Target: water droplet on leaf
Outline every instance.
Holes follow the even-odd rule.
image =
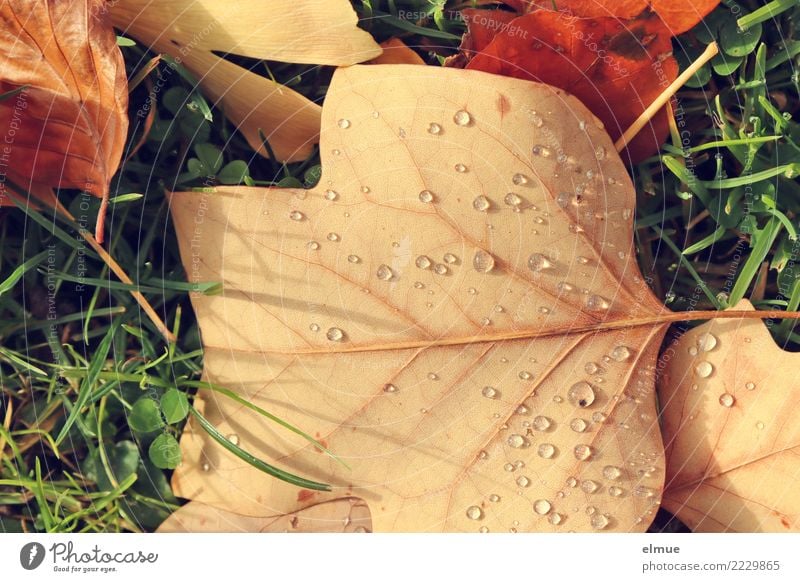
[[[625,346],[620,345],[613,348],[610,355],[613,360],[619,362],[623,362],[627,360],[631,357],[631,352],[629,348]]]
[[[534,253],[530,255],[528,261],[528,265],[531,271],[536,273],[544,271],[553,268],[553,264],[547,257],[540,253]]]
[[[523,174],[519,173],[515,173],[512,178],[512,182],[513,184],[518,186],[527,184],[529,182],[528,177]]]
[[[552,426],[552,422],[549,417],[544,416],[540,415],[533,418],[533,426],[536,430],[541,431],[546,431]]]
[[[585,408],[591,405],[594,401],[596,397],[594,389],[588,382],[583,381],[575,383],[571,386],[567,394],[568,399],[572,404],[581,408]]]
[[[604,514],[596,513],[590,517],[590,522],[592,527],[597,530],[602,530],[607,528],[610,522],[608,518]]]
[[[710,333],[704,333],[697,338],[697,345],[699,350],[705,352],[711,351],[716,347],[718,342],[717,337]]]
[[[344,337],[344,333],[341,329],[336,327],[332,327],[326,332],[326,336],[328,340],[338,342],[343,341]]]
[[[429,269],[433,263],[427,255],[421,255],[416,258],[415,263],[416,266],[421,269]]]
[[[475,197],[472,203],[473,208],[478,211],[483,212],[488,211],[491,206],[491,203],[487,197],[483,195],[478,195],[480,196]]]
[[[584,419],[578,418],[574,418],[570,423],[570,428],[575,432],[584,432],[588,427],[588,423]]]
[[[497,391],[494,387],[490,386],[486,386],[482,389],[481,394],[485,397],[491,399],[493,399],[497,397],[498,393]]]
[[[528,440],[524,436],[515,433],[509,436],[507,440],[508,445],[514,448],[520,448],[524,447],[528,445]]]
[[[534,512],[540,515],[546,515],[550,512],[552,508],[552,504],[548,500],[544,499],[539,499],[534,502],[533,506]]]
[[[581,490],[585,492],[590,494],[595,492],[599,489],[599,485],[596,481],[590,480],[583,480],[580,485]]]
[[[583,461],[588,460],[592,457],[593,453],[592,448],[588,445],[580,444],[575,446],[573,451],[576,459]]]
[[[538,446],[537,454],[542,458],[546,459],[550,459],[554,457],[556,452],[555,446],[549,443],[543,443]]]
[[[472,118],[470,114],[465,110],[458,110],[454,115],[453,120],[456,125],[463,127],[468,126],[472,122]]]
[[[378,278],[383,281],[387,281],[391,280],[394,276],[392,269],[388,266],[382,263],[378,268],[376,272]]]
[[[476,271],[482,273],[487,273],[493,270],[495,263],[494,257],[491,254],[481,249],[475,251],[473,259],[473,266]]]
[[[714,370],[714,368],[712,364],[706,361],[700,361],[695,367],[695,371],[698,376],[702,378],[707,378],[711,376]]]
[[[469,519],[474,520],[480,520],[483,516],[483,512],[480,507],[474,505],[469,507],[468,507],[466,511],[466,515]]]
[[[585,302],[586,307],[591,310],[596,311],[604,311],[610,309],[610,304],[608,300],[600,295],[593,294],[588,296]]]

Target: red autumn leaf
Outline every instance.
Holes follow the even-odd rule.
[[[580,18],[563,13],[546,10],[538,10],[519,17],[500,27],[492,20],[488,26],[497,30],[496,34],[481,51],[473,55],[466,68],[545,83],[561,88],[575,95],[604,123],[609,134],[615,141],[676,77],[679,67],[672,56],[671,35],[659,18],[649,12],[627,22],[614,18]],[[662,111],[628,146],[630,161],[637,162],[657,151],[668,132],[666,112]],[[468,23],[471,37],[482,41],[492,30],[477,32],[484,22],[473,17]]]
[[[510,12],[498,10],[463,9],[460,15],[468,27],[468,31],[464,36],[460,49],[469,55],[480,53],[488,46],[498,33],[510,27],[512,22],[520,15]]]
[[[20,90],[0,101],[0,203],[7,202],[6,177],[28,191],[44,186],[81,189],[107,201],[110,180],[118,168],[127,133],[127,83],[124,64],[103,0],[52,0],[33,2],[26,0],[6,0],[0,7],[0,94]],[[102,241],[102,210],[98,219],[97,238]]]
[[[699,22],[718,5],[719,0],[695,0],[690,3],[678,0],[558,0],[504,0],[504,3],[521,13],[525,13],[541,8],[551,10],[556,6],[558,11],[584,18],[613,17],[624,19],[631,19],[640,15],[649,8],[659,16],[673,36],[689,30]]]

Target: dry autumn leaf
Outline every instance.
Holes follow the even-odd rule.
[[[667,483],[663,499],[663,506],[696,532],[800,532],[800,496],[796,490],[799,472],[800,435],[794,402],[799,389],[793,384],[800,355],[779,349],[762,321],[732,321],[707,322],[685,334],[661,356],[664,368],[659,381],[659,398],[663,408],[663,426],[667,463]],[[753,309],[746,301],[736,309]]]
[[[314,190],[223,188],[211,193],[175,193],[171,204],[184,262],[193,279],[223,281],[223,295],[193,297],[204,340],[206,380],[224,386],[314,435],[349,465],[349,469],[234,402],[198,396],[209,421],[245,449],[269,457],[281,468],[333,485],[331,493],[302,490],[264,475],[225,451],[191,421],[181,441],[184,460],[172,479],[176,494],[195,500],[166,521],[163,530],[175,530],[182,515],[199,515],[207,505],[231,515],[213,519],[212,530],[238,515],[259,518],[289,514],[327,500],[356,497],[368,504],[374,531],[645,531],[658,505],[663,478],[663,453],[656,418],[653,367],[666,326],[659,318],[666,312],[640,276],[632,251],[633,185],[600,122],[575,98],[553,87],[477,72],[403,65],[378,65],[337,70],[325,102],[322,130],[322,180]]]
[[[118,0],[111,8],[114,25],[158,52],[171,55],[197,77],[203,89],[245,136],[254,149],[266,155],[259,130],[266,136],[277,158],[284,161],[303,160],[309,155],[318,138],[320,119],[320,107],[299,93],[227,60],[223,56],[235,55],[280,62],[327,65],[348,65],[373,59],[381,54],[381,49],[368,33],[357,27],[357,16],[348,0],[274,0],[267,2],[256,0],[227,3],[216,0],[184,0],[164,2],[149,0]]]
[[[28,191],[46,186],[81,189],[107,200],[110,180],[118,168],[127,133],[127,83],[124,64],[102,0],[49,0],[45,2],[29,2],[10,0],[0,6],[0,49],[4,56],[0,63],[0,94],[22,88],[20,92],[0,101],[0,131],[4,136],[0,172]],[[102,242],[102,223],[104,212],[100,211],[96,238]]]

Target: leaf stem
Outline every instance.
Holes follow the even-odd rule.
[[[334,353],[352,353],[395,350],[419,349],[457,345],[465,345],[482,342],[498,342],[580,334],[648,326],[656,326],[688,321],[727,319],[777,319],[800,320],[800,311],[766,310],[723,310],[672,312],[665,309],[662,313],[639,318],[608,320],[581,326],[541,330],[519,330],[510,332],[415,341],[389,344],[379,344],[355,346],[337,349]],[[269,351],[268,353],[287,355],[310,355],[323,353],[330,354],[328,350],[309,349],[305,350]]]
[[[665,89],[645,110],[622,135],[615,143],[615,148],[620,153],[627,145],[639,132],[667,103],[688,80],[704,65],[718,53],[718,47],[716,42],[711,42],[707,47],[704,52]]]

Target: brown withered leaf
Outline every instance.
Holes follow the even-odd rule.
[[[38,2],[11,0],[0,5],[0,50],[3,54],[0,64],[0,93],[22,88],[17,94],[0,101],[0,132],[4,136],[0,148],[3,174],[28,191],[35,185],[80,189],[107,200],[110,180],[118,168],[127,133],[127,83],[124,64],[102,0],[50,0]],[[98,228],[97,238],[102,241],[102,228]],[[102,226],[102,211],[98,223]]]
[[[796,382],[800,354],[786,352],[778,347],[762,321],[731,321],[708,322],[686,333],[662,354],[663,372],[659,380],[659,398],[663,408],[663,429],[667,462],[667,481],[663,499],[663,505],[696,532],[800,532],[800,494],[797,487],[800,473],[800,425],[797,421],[797,401],[800,395]],[[736,309],[752,310],[753,306],[744,300]]]
[[[635,491],[662,491],[663,455],[655,408],[653,367],[669,314],[651,293],[638,271],[632,248],[633,185],[600,122],[575,98],[549,86],[479,72],[408,65],[373,65],[337,70],[323,108],[321,182],[314,190],[222,188],[212,193],[174,193],[171,206],[184,262],[192,277],[223,282],[223,295],[193,297],[205,346],[205,379],[226,387],[317,437],[347,463],[349,469],[235,402],[198,396],[211,423],[245,448],[296,474],[332,484],[332,492],[305,491],[264,475],[225,451],[192,422],[182,437],[183,462],[172,479],[176,493],[195,502],[253,518],[289,514],[326,500],[356,497],[368,504],[374,531],[645,531],[660,497],[638,496]]]

